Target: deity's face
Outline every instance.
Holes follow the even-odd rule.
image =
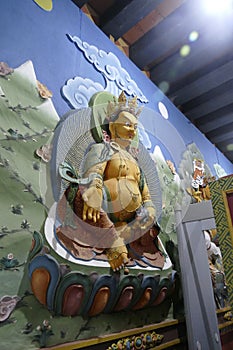
[[[118,117],[115,121],[110,123],[110,130],[112,138],[116,140],[116,139],[120,140],[131,141],[135,136],[136,135],[138,122],[136,117],[132,114],[131,113],[126,111],[123,111],[119,113]]]

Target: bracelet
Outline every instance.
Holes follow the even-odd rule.
[[[101,189],[101,191],[103,187],[103,183],[102,179],[98,178],[95,178],[92,182],[90,186],[91,187],[96,187],[97,189]]]

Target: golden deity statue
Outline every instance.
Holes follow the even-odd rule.
[[[159,228],[156,222],[156,210],[152,201],[145,176],[139,166],[133,150],[137,134],[139,110],[136,97],[127,101],[123,92],[117,102],[112,101],[108,103],[105,119],[108,127],[103,131],[104,138],[103,142],[91,144],[86,153],[83,162],[81,179],[86,179],[86,183],[80,179],[79,185],[72,186],[72,176],[70,176],[70,185],[65,192],[58,205],[58,216],[62,224],[57,229],[57,237],[68,250],[75,256],[88,259],[91,250],[97,259],[107,259],[114,272],[122,268],[126,269],[132,265],[132,261],[136,259],[143,266],[149,265],[162,268],[164,261],[164,257],[158,246],[157,236],[159,232]],[[61,174],[71,174],[63,164]],[[72,213],[67,214],[67,201],[72,209]]]

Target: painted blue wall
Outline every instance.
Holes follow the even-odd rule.
[[[67,80],[79,76],[84,78],[88,77],[104,85],[104,78],[86,59],[81,51],[68,39],[67,34],[78,37],[83,41],[107,52],[111,52],[117,56],[125,70],[129,73],[130,77],[135,81],[149,101],[147,107],[158,112],[158,102],[162,101],[168,110],[170,124],[164,119],[152,120],[150,127],[156,132],[166,148],[172,153],[172,159],[179,163],[183,147],[194,142],[204,156],[205,161],[215,176],[215,170],[212,164],[217,163],[229,174],[233,173],[233,164],[192,125],[188,120],[138,68],[101,32],[70,0],[53,0],[53,9],[49,13],[42,9],[32,0],[19,1],[15,0],[9,0],[1,2],[0,23],[1,40],[0,49],[0,60],[5,62],[14,69],[30,59],[33,63],[37,79],[48,87],[53,93],[52,101],[60,117],[71,109],[62,95],[61,90]],[[181,147],[173,139],[174,130],[179,134]],[[144,111],[145,124],[150,119]]]

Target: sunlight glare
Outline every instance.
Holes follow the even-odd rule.
[[[233,1],[231,0],[204,0],[203,3],[204,6],[206,11],[211,14],[218,14],[222,13],[227,12],[233,8]]]

